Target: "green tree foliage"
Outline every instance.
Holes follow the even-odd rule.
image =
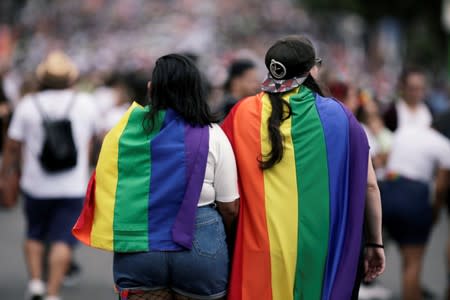
[[[400,20],[407,39],[406,61],[424,65],[431,67],[435,64],[442,66],[442,62],[447,59],[447,38],[441,20],[442,0],[431,0],[427,1],[419,0],[379,0],[375,1],[365,0],[297,0],[298,4],[305,6],[319,17],[321,12],[353,12],[358,14],[365,18],[369,25],[374,24],[381,18],[386,17],[394,17]]]

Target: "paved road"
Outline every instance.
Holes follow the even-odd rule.
[[[0,281],[1,299],[16,300],[20,300],[24,299],[24,291],[27,281],[27,274],[25,268],[22,252],[22,247],[24,224],[21,207],[17,207],[10,211],[4,211],[0,210]],[[83,272],[80,283],[76,287],[66,288],[62,291],[63,300],[104,300],[117,299],[114,295],[112,287],[112,278],[111,265],[112,257],[110,253],[92,249],[82,246],[80,246],[76,253],[77,260],[82,264]]]
[[[16,300],[22,299],[27,279],[21,248],[24,224],[20,206],[10,211],[0,210],[0,283],[1,299]],[[62,293],[64,300],[75,300],[86,299],[105,300],[116,299],[112,290],[111,267],[111,254],[81,246],[76,253],[77,260],[82,264],[83,274],[80,284],[76,287],[64,289]],[[442,297],[446,280],[444,252],[444,246],[449,234],[447,221],[443,214],[441,221],[435,229],[432,236],[431,245],[428,249],[427,253],[423,280],[425,285],[440,297]],[[392,289],[397,298],[400,292],[400,263],[397,249],[392,244],[387,247],[388,268],[381,281],[384,285]]]
[[[437,297],[436,299],[443,299],[447,276],[446,270],[445,246],[449,237],[449,226],[447,217],[445,213],[443,213],[438,224],[437,224],[433,230],[432,235],[426,254],[424,268],[424,272],[422,278],[423,285],[430,289]],[[400,289],[400,273],[401,263],[398,250],[393,243],[388,243],[386,251],[387,261],[387,270],[380,280],[384,286],[388,287],[393,290],[396,297],[395,299],[399,299]]]

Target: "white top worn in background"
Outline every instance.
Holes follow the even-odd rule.
[[[90,142],[98,127],[96,123],[99,119],[96,106],[89,95],[81,93],[75,93],[74,103],[70,109],[68,116],[72,123],[73,137],[78,153],[77,164],[74,168],[53,174],[47,173],[41,166],[38,158],[43,146],[44,132],[43,119],[34,101],[37,99],[42,109],[50,119],[57,119],[64,118],[68,107],[74,96],[74,92],[70,90],[50,90],[27,96],[21,100],[14,112],[10,127],[7,135],[12,139],[23,143],[23,166],[20,185],[22,189],[32,197],[41,198],[67,198],[84,197],[89,176],[89,150]]]
[[[400,128],[395,132],[392,147],[387,166],[388,172],[393,172],[411,179],[421,181],[428,183],[432,181],[437,168],[450,169],[450,142],[442,135],[433,129],[428,127],[413,126],[409,127],[404,127]]]

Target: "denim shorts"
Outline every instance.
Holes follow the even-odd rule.
[[[113,271],[115,285],[121,292],[126,291],[132,292],[170,289],[176,293],[187,297],[199,299],[217,299],[226,295],[229,271],[229,259],[224,228],[221,216],[214,207],[198,207],[197,212],[193,246],[191,250],[184,251],[162,252],[114,253]]]
[[[71,232],[72,228],[76,221],[81,211],[83,202],[83,198],[63,198],[57,199],[53,198],[49,199],[37,198],[24,194],[24,211],[26,218],[26,224],[27,230],[26,235],[28,239],[51,243],[58,242],[62,242],[72,247],[76,245],[77,241]]]

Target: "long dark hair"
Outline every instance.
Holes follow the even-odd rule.
[[[157,60],[152,74],[151,85],[148,95],[149,111],[145,118],[144,126],[147,131],[152,131],[154,126],[155,119],[159,111],[170,108],[174,110],[182,116],[186,122],[194,126],[206,126],[216,121],[209,109],[207,102],[207,86],[194,62],[185,56],[177,54],[170,54],[161,57]]]
[[[320,86],[308,72],[314,66],[315,60],[315,52],[311,42],[306,37],[289,37],[285,39],[277,41],[268,51],[265,58],[266,66],[270,71],[270,64],[272,59],[282,62],[285,66],[287,70],[285,78],[281,79],[287,79],[308,74],[306,79],[302,85],[322,96],[324,95]],[[280,127],[283,122],[291,117],[292,111],[289,103],[283,100],[283,94],[277,93],[269,93],[269,97],[272,108],[271,114],[268,119],[268,128],[269,138],[271,145],[271,151],[263,156],[259,161],[260,168],[264,170],[272,167],[281,161],[284,155],[284,137],[280,131]]]

